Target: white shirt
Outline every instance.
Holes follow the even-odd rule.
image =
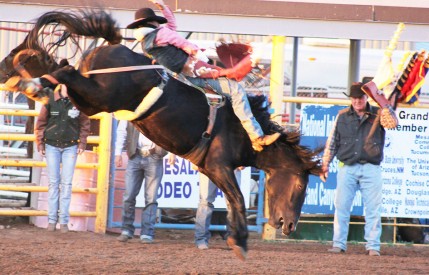
[[[127,121],[123,120],[120,120],[118,124],[117,130],[116,134],[117,134],[116,138],[115,147],[115,156],[120,156],[124,147],[127,135],[126,126],[127,128]],[[151,149],[155,147],[155,144],[141,133],[139,133],[139,137],[138,141],[137,148],[141,150],[147,150]]]

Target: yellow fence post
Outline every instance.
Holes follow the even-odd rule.
[[[97,186],[98,192],[96,202],[96,208],[95,233],[105,233],[107,225],[108,205],[108,195],[109,179],[110,167],[111,145],[112,123],[112,115],[107,113],[102,113],[100,121],[100,141],[98,150],[99,156],[99,164],[97,178]]]
[[[279,115],[283,113],[282,109],[283,103],[282,101],[284,89],[284,50],[286,39],[286,37],[282,36],[274,36],[272,42],[273,43],[272,52],[271,70],[270,77],[270,94],[271,106],[274,111],[272,115],[274,121],[280,124],[283,116]],[[274,240],[276,236],[276,229],[275,229],[266,223],[264,225],[262,237],[265,240]],[[265,193],[264,206],[264,216],[269,218],[269,212],[267,200],[267,196]]]
[[[284,92],[284,61],[285,59],[284,54],[284,50],[286,41],[286,37],[282,36],[274,36],[272,40],[273,45],[272,48],[272,53],[270,79],[270,95],[271,107],[274,111],[271,116],[272,116],[273,120],[280,124],[282,123],[283,105],[282,101]]]

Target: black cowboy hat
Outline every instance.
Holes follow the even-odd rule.
[[[348,97],[359,98],[366,94],[364,92],[362,89],[363,83],[359,82],[354,82],[351,86],[349,90],[349,94],[343,93]]]
[[[167,19],[163,17],[159,16],[156,15],[154,11],[150,8],[141,8],[135,12],[135,19],[132,23],[127,26],[128,29],[135,29],[145,25],[146,23],[151,21],[155,21],[161,24],[167,23]]]

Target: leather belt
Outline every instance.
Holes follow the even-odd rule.
[[[150,148],[152,149],[137,149],[137,151],[139,154],[140,155],[143,157],[147,157],[155,153],[155,148]]]

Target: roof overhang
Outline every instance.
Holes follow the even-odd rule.
[[[398,22],[405,22],[405,29],[400,37],[400,41],[420,42],[429,42],[429,1],[425,0],[419,1],[420,6],[395,6],[357,5],[352,2],[383,2],[382,0],[366,1],[351,1],[352,4],[337,4],[335,0],[314,3],[304,0],[298,0],[294,2],[282,1],[238,0],[234,1],[226,0],[217,0],[215,6],[213,1],[203,1],[165,0],[175,10],[179,31],[260,35],[277,35],[293,37],[309,37],[380,40],[390,40]],[[30,22],[45,12],[60,8],[67,9],[78,7],[83,3],[79,0],[70,0],[65,4],[55,0],[47,1],[25,0],[27,1],[0,1],[0,21]],[[106,1],[101,1],[101,5],[108,8],[121,27],[125,27],[134,17],[134,12],[141,3],[131,3],[124,7],[126,1]]]

